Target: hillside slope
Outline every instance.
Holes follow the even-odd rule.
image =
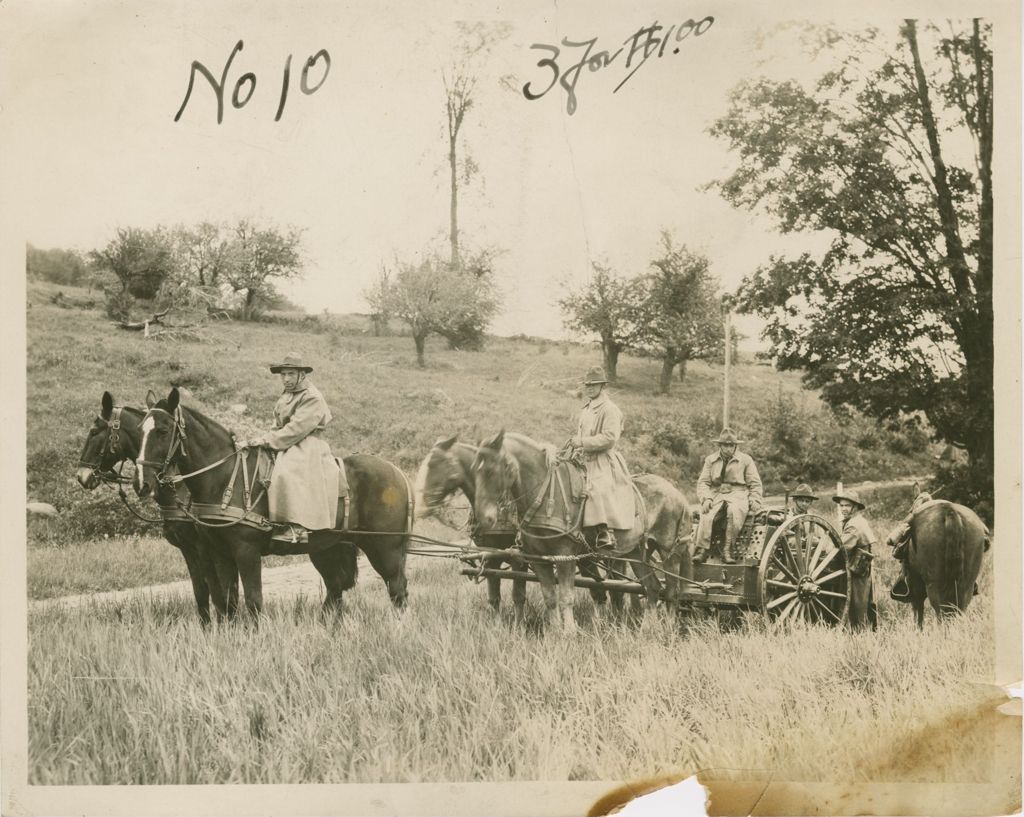
[[[306,356],[315,368],[313,377],[336,416],[326,435],[336,453],[373,452],[397,463],[410,474],[437,438],[457,433],[465,439],[480,439],[505,427],[558,445],[572,433],[581,401],[576,391],[584,369],[601,361],[596,347],[495,337],[482,352],[449,351],[439,340],[428,343],[427,368],[418,370],[411,338],[360,335],[353,322],[312,317],[291,323],[246,324],[224,320],[201,328],[202,340],[149,338],[113,327],[98,308],[69,308],[50,302],[55,287],[29,282],[27,487],[29,498],[53,503],[61,518],[45,526],[47,540],[60,541],[134,529],[134,523],[108,491],[83,492],[72,475],[87,428],[98,410],[103,390],[110,390],[118,402],[141,405],[149,388],[164,396],[172,384],[188,387],[199,407],[223,418],[230,404],[243,403],[250,408],[239,429],[267,427],[280,385],[266,367],[292,349]],[[886,432],[864,418],[838,419],[828,412],[814,393],[802,390],[797,373],[779,373],[768,366],[744,362],[733,370],[732,419],[759,465],[768,490],[780,491],[800,478],[822,486],[840,478],[848,482],[926,472],[930,458],[925,440]],[[627,419],[621,449],[632,469],[662,474],[692,496],[701,461],[720,425],[722,367],[691,362],[684,384],[676,382],[669,396],[655,395],[659,362],[626,356],[620,363],[620,380],[613,392]]]

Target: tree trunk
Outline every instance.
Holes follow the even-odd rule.
[[[413,335],[415,344],[417,356],[417,365],[421,368],[425,368],[425,347],[426,333],[417,333]]]
[[[242,319],[245,321],[249,321],[253,319],[255,309],[256,291],[252,288],[247,288],[245,299],[243,306]]]
[[[678,379],[680,383],[684,382],[687,370],[688,359],[684,358],[679,361],[679,366]]]
[[[457,160],[455,142],[455,135],[451,136],[449,155],[451,192],[450,203],[450,229],[451,263],[454,268],[460,266],[460,259],[458,225],[457,217],[458,197]]]
[[[670,349],[665,352],[662,362],[662,368],[660,377],[659,394],[668,394],[670,390],[671,382],[673,371],[677,361],[674,349]]]
[[[617,362],[621,347],[613,341],[603,341],[602,346],[603,362],[607,378],[611,384],[617,381]]]

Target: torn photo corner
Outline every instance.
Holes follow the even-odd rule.
[[[222,3],[0,0],[0,249],[7,292],[0,335],[8,352],[0,508],[8,524],[0,586],[0,780],[3,814],[573,815],[578,814],[1011,814],[1021,803],[1021,658],[1020,7],[1004,0],[857,2],[546,2]]]

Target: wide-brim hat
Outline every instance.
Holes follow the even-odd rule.
[[[861,510],[865,510],[866,506],[860,498],[858,493],[853,490],[847,490],[840,494],[835,495],[831,498],[834,503],[839,503],[842,499],[851,502]]]
[[[270,369],[271,373],[277,374],[284,369],[294,369],[308,373],[313,371],[312,367],[304,364],[301,356],[296,353],[291,352],[286,355],[281,363],[271,364]]]
[[[604,369],[599,366],[595,366],[588,369],[584,378],[584,385],[597,384],[606,384],[608,381]]]
[[[813,500],[817,500],[819,497],[813,493],[809,485],[801,482],[790,495],[793,498],[805,498]]]
[[[720,444],[739,444],[745,441],[738,439],[732,429],[728,427],[724,427],[718,437],[712,440],[713,443]]]

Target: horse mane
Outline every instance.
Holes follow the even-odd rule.
[[[524,434],[517,432],[506,432],[504,439],[514,441],[544,453],[548,461],[551,462],[557,450],[555,446],[549,443],[537,441]]]
[[[203,413],[196,408],[192,406],[185,405],[183,402],[179,402],[179,408],[185,413],[186,417],[197,421],[200,426],[206,431],[214,434],[219,433],[225,436],[233,445],[236,436],[234,432],[217,420]],[[154,407],[169,413],[168,404],[166,398],[159,400]]]

